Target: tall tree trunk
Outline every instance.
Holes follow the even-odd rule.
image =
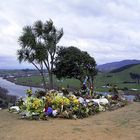
[[[48,71],[49,77],[49,89],[53,89],[54,88],[53,81],[53,73],[52,72],[53,68],[53,64],[52,62],[50,67],[49,61],[44,61],[44,63]]]
[[[42,80],[44,89],[46,90],[44,91],[47,91],[47,87],[44,74],[45,73],[41,72]]]
[[[46,92],[47,90],[47,88],[45,79],[43,71],[43,66],[42,68],[43,64],[40,68],[39,70],[38,66],[34,63],[32,61],[32,63],[37,69],[41,75],[44,89],[45,89]]]

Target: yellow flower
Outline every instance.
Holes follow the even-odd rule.
[[[63,100],[64,104],[65,105],[69,105],[70,104],[70,100],[69,99],[65,97]]]
[[[73,103],[77,105],[78,103],[79,105],[79,100],[78,99],[74,99],[73,102]]]
[[[42,112],[45,105],[44,101],[41,99],[36,98],[32,97],[27,97],[25,104],[26,108],[27,111],[32,112]]]
[[[26,94],[28,95],[32,95],[32,90],[28,89],[27,88]]]
[[[33,101],[32,106],[33,108],[38,109],[41,105],[40,99],[37,99],[37,98]]]
[[[52,103],[58,105],[56,106],[65,105],[69,105],[70,104],[70,100],[68,98],[61,96],[57,96],[53,99]]]

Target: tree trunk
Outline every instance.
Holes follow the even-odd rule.
[[[140,83],[140,79],[138,79],[138,85]]]
[[[43,70],[43,65],[40,66],[40,70],[38,67],[33,61],[32,63],[36,68],[38,70],[42,77],[43,86],[45,90],[46,92],[47,90],[47,88],[44,75]]]
[[[44,74],[45,73],[41,72],[42,80],[44,89],[46,90],[44,91],[47,91],[47,87]]]
[[[52,72],[49,72],[49,89],[53,89],[54,88],[53,83],[53,76]]]

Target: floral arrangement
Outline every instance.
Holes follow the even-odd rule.
[[[27,97],[26,102],[25,100],[26,111],[30,113],[30,114],[33,113],[42,113],[45,106],[45,104],[43,100],[41,99],[39,99],[35,97]]]
[[[28,95],[26,96],[31,96],[32,94],[32,90],[31,89],[27,89],[26,94]]]
[[[82,118],[90,116],[88,115],[93,115],[97,113],[102,111],[109,110],[109,108],[107,105],[103,106],[98,104],[95,104],[92,99],[85,99],[81,97],[77,97],[73,94],[65,95],[64,97],[63,93],[56,91],[50,91],[45,94],[42,95],[44,96],[38,96],[38,94],[32,94],[32,92],[31,90],[27,90],[27,96],[25,100],[22,99],[22,98],[19,100],[17,105],[19,106],[21,114],[28,118],[28,117],[33,119],[35,117],[33,116],[38,116],[38,118],[42,119],[46,119],[46,117],[51,116],[56,117],[75,118]],[[116,106],[120,107],[125,105],[128,102],[124,101],[120,100],[120,99],[117,101],[112,100],[110,96],[108,99],[110,102],[110,108],[115,108]],[[107,101],[107,96],[106,99]]]
[[[57,95],[57,97],[56,95],[52,101],[52,104],[54,104],[58,106],[61,105],[65,105],[66,106],[70,105],[70,100],[66,97]]]

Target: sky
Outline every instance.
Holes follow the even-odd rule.
[[[7,68],[11,69],[18,68],[32,68],[32,65],[25,63],[19,64],[16,54],[18,49],[20,49],[20,45],[18,43],[18,39],[22,32],[23,27],[27,25],[33,25],[34,21],[41,20],[44,22],[50,19],[52,19],[55,25],[58,29],[63,28],[64,34],[58,45],[69,46],[74,46],[79,48],[84,51],[86,51],[95,59],[97,64],[102,64],[110,62],[123,60],[128,59],[136,59],[140,60],[140,0],[77,0],[0,0],[0,69]]]

